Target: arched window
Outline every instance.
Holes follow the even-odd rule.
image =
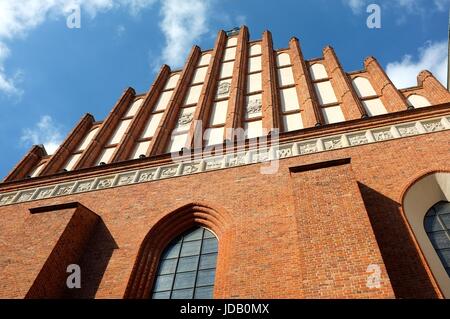
[[[166,248],[161,256],[159,265],[152,293],[152,299],[213,299],[213,294],[217,259],[218,247],[218,241],[215,235],[207,229],[202,227],[198,227],[188,231],[171,242]]]
[[[433,206],[426,214],[424,222],[425,230],[444,267],[446,270],[448,275],[450,276],[450,202],[441,201]]]

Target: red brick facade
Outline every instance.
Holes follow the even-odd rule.
[[[164,66],[149,91],[137,96],[133,89],[126,90],[104,122],[97,122],[88,114],[82,119],[54,155],[48,156],[42,147],[36,145],[0,184],[0,298],[146,298],[150,296],[161,252],[171,240],[194,225],[201,225],[213,231],[219,239],[219,252],[214,289],[214,298],[444,298],[442,291],[421,251],[402,208],[404,195],[411,183],[430,172],[450,172],[450,95],[428,71],[419,75],[417,87],[398,91],[373,57],[365,60],[365,70],[349,73],[344,72],[332,48],[324,48],[324,58],[305,61],[297,39],[292,39],[287,49],[274,51],[270,32],[265,32],[261,41],[249,41],[248,29],[244,27],[239,31],[224,128],[244,127],[250,48],[253,44],[260,44],[262,90],[250,94],[262,94],[261,119],[264,129],[282,128],[283,104],[280,88],[294,88],[299,102],[303,129],[280,132],[279,146],[271,145],[270,150],[279,166],[275,174],[261,174],[261,169],[271,164],[248,160],[238,165],[228,163],[210,170],[206,158],[192,175],[183,164],[176,166],[166,150],[203,53],[197,46],[193,48],[182,71],[172,72],[168,66]],[[193,119],[209,122],[218,87],[224,52],[233,47],[226,44],[230,36],[221,30],[211,55]],[[322,62],[328,75],[322,82],[330,81],[345,118],[343,122],[326,124],[322,109],[336,104],[321,104],[309,66]],[[130,158],[143,133],[154,106],[163,93],[173,91],[143,158]],[[376,94],[368,98],[379,98],[387,113],[371,117],[351,80],[359,76],[368,79]],[[278,54],[288,53],[295,83],[284,87],[276,66]],[[82,289],[67,289],[66,283],[68,264],[81,265]],[[381,271],[381,282],[378,288],[367,286],[370,265],[377,265]],[[414,93],[425,98],[432,104],[426,107],[408,107],[407,98]],[[132,121],[117,145],[109,143],[120,122]],[[110,161],[104,165],[96,165],[101,152],[108,147],[115,149]],[[98,127],[98,132],[86,148],[80,150],[80,145],[91,130]],[[127,116],[131,104],[138,99],[144,100],[135,115]],[[166,87],[168,79],[177,73],[181,76],[173,89]],[[71,157],[80,154],[71,170],[62,170]],[[198,129],[191,125],[186,148],[193,145],[192,137]],[[141,178],[154,167],[156,175],[148,182]],[[249,139],[244,150],[249,152],[256,147],[256,141]],[[41,171],[30,179],[34,170],[43,164]],[[84,181],[92,181],[85,190]]]

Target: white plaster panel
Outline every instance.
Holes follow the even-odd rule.
[[[154,111],[161,111],[166,109],[169,103],[173,93],[173,91],[165,91],[167,92],[163,92],[159,98],[157,103],[156,103]]]
[[[327,124],[336,123],[345,121],[345,119],[340,106],[332,106],[334,107],[330,107],[324,108],[322,109],[325,120]]]
[[[313,80],[318,80],[328,78],[328,75],[326,69],[324,65],[320,63],[315,63],[317,64],[313,64],[310,68],[310,71],[312,79]]]
[[[227,42],[226,46],[229,47],[238,45],[237,44],[237,37],[232,37],[228,39]]]
[[[421,108],[431,106],[431,104],[428,100],[428,99],[422,96],[417,94],[413,94],[408,97],[407,100],[409,104],[410,105],[416,108]]]
[[[234,60],[236,56],[236,47],[231,47],[233,48],[227,48],[225,51],[223,60],[226,61],[230,60]]]
[[[233,73],[234,61],[230,61],[230,62],[223,63],[222,66],[220,74],[220,78],[226,78],[231,77]]]
[[[224,101],[217,102],[213,104],[211,115],[210,125],[220,125],[225,123],[227,115],[228,104],[228,100],[224,100]]]
[[[35,177],[39,176],[39,175],[45,166],[45,162],[44,164],[42,164],[38,166],[34,169],[30,175],[31,177]]]
[[[256,56],[258,57],[253,57],[249,59],[249,72],[254,72],[263,70],[262,69],[262,61],[261,56]]]
[[[137,144],[134,152],[132,158],[134,159],[138,159],[140,155],[146,155],[146,154],[148,150],[150,145],[150,141],[144,141],[146,142],[141,142]]]
[[[293,71],[291,67],[288,67],[284,68],[278,69],[278,74],[279,82],[280,86],[284,86],[291,85],[295,84],[293,73]]]
[[[382,102],[379,98],[375,98],[377,99],[365,100],[367,101],[362,101],[362,103],[366,110],[369,116],[374,116],[388,113]]]
[[[260,119],[259,121],[247,122],[244,124],[244,128],[246,132],[246,138],[255,138],[263,135],[263,129],[262,122]]]
[[[197,68],[194,75],[193,79],[192,84],[196,84],[203,83],[205,79],[207,73],[208,67],[200,67],[202,68]]]
[[[277,62],[277,66],[280,67],[284,66],[291,65],[291,62],[290,57],[288,53],[279,53],[276,58]]]
[[[149,121],[148,121],[143,134],[142,137],[143,138],[148,138],[153,137],[157,129],[163,115],[163,113],[159,113],[151,115]]]
[[[164,90],[174,89],[176,86],[180,77],[180,74],[175,74],[171,76],[170,77],[167,82],[165,87]]]
[[[83,140],[79,147],[78,147],[77,151],[82,151],[86,149],[99,131],[100,127],[98,127],[93,129],[86,135],[86,136]]]
[[[198,66],[205,66],[209,65],[209,64],[211,60],[212,55],[209,53],[202,55],[199,62]]]
[[[203,85],[198,85],[194,86],[191,86],[188,90],[186,97],[185,105],[195,104],[198,103],[201,94],[202,86]]]
[[[303,128],[303,125],[301,115],[300,113],[294,113],[296,114],[291,114],[283,116],[283,120],[284,128],[285,131],[291,131],[298,130]]]
[[[250,119],[260,117],[262,116],[262,94],[255,94],[246,97],[246,109],[244,110],[245,116],[246,119]]]
[[[285,112],[289,111],[298,110],[300,107],[297,95],[297,92],[295,87],[291,88],[285,89],[280,90],[280,98],[282,111]]]
[[[69,160],[64,167],[67,171],[72,171],[78,161],[81,157],[82,154],[74,154],[76,155],[72,155]]]
[[[110,140],[108,144],[115,144],[120,143],[130,124],[132,120],[130,119],[126,120],[124,120],[120,122],[115,132]]]
[[[377,95],[373,87],[368,79],[363,77],[356,77],[352,82],[354,88],[356,92],[360,98],[365,97],[367,97]]]
[[[224,140],[224,127],[219,127],[221,128],[215,128],[207,129],[205,133],[205,137],[207,141],[207,146],[222,144]]]
[[[103,150],[96,164],[98,165],[99,164],[103,162],[107,164],[110,163],[111,160],[116,148],[108,148]]]
[[[258,55],[262,54],[262,48],[260,44],[255,44],[250,46],[249,55],[251,56]]]
[[[174,152],[179,151],[184,147],[186,146],[187,138],[188,134],[186,133],[184,134],[183,134],[172,136],[171,141],[168,148],[168,152]]]
[[[140,100],[135,101],[128,110],[126,114],[125,113],[125,117],[130,117],[135,116],[142,104],[144,100],[142,99],[138,99]]]
[[[333,88],[330,81],[325,81],[327,82],[322,82],[314,84],[320,104],[323,105],[331,103],[335,103],[338,102]]]
[[[248,76],[247,88],[247,92],[249,93],[259,91],[263,90],[262,89],[262,74],[260,73],[256,73]]]

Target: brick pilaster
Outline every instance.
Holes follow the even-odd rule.
[[[319,106],[317,97],[314,89],[309,71],[306,65],[302,51],[299,42],[297,38],[292,38],[289,43],[290,48],[289,53],[291,60],[297,94],[299,98],[300,106],[303,111],[302,114],[303,124],[305,128],[317,126],[325,123],[322,113]]]
[[[211,61],[206,75],[201,93],[194,116],[194,121],[190,128],[189,137],[191,139],[190,144],[192,148],[194,145],[194,138],[195,134],[200,134],[201,137],[208,126],[211,110],[217,87],[218,79],[220,71],[221,63],[226,43],[226,34],[222,29],[218,34],[212,54]]]
[[[368,73],[370,77],[371,81],[370,81],[376,92],[380,97],[386,109],[390,113],[405,110],[409,107],[404,97],[397,89],[394,85],[378,62],[374,57],[367,57],[364,62],[365,68]]]
[[[426,70],[420,72],[417,79],[419,86],[422,86],[425,92],[425,96],[433,105],[438,104],[446,103],[450,101],[450,94],[447,90],[434,76],[430,71]]]
[[[93,165],[100,154],[103,148],[110,138],[114,132],[121,119],[127,110],[130,104],[133,100],[135,96],[135,90],[129,86],[125,91],[108,116],[105,120],[100,127],[99,131],[96,136],[92,141],[89,146],[85,151],[76,168],[77,169],[88,167]]]
[[[228,106],[227,116],[225,125],[226,135],[226,139],[233,140],[234,136],[233,130],[242,126],[242,112],[244,104],[246,89],[246,83],[248,60],[248,48],[249,34],[247,26],[243,26],[240,30],[238,37],[238,40],[236,57],[231,85],[231,91]]]
[[[153,107],[157,102],[168,79],[171,71],[169,66],[163,65],[150,89],[144,98],[144,100],[138,112],[132,121],[122,141],[119,145],[113,158],[113,162],[123,161],[129,159],[134,147],[135,143],[141,135],[150,116]]]
[[[273,46],[272,35],[269,31],[264,31],[262,39],[262,86],[263,90],[262,97],[262,123],[264,128],[270,131],[274,128],[280,128],[279,102],[277,77]]]
[[[354,89],[348,77],[344,71],[332,47],[328,46],[323,49],[324,62],[333,87],[337,96],[338,101],[341,105],[342,111],[346,120],[358,119],[367,116],[367,114]]]
[[[193,46],[190,53],[172,97],[166,109],[153,138],[150,144],[148,155],[153,155],[166,153],[166,149],[167,145],[170,140],[172,131],[173,131],[180,107],[185,98],[201,53],[201,49],[197,46]]]

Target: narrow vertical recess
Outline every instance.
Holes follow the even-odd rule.
[[[194,136],[198,135],[202,140],[204,132],[208,126],[213,101],[216,94],[217,84],[218,83],[222,57],[225,49],[226,41],[226,33],[222,30],[218,32],[218,33],[215,45],[213,50],[211,59],[198,104],[194,116],[194,121],[190,128],[188,139],[190,139],[189,145],[194,148]]]
[[[95,121],[94,117],[90,114],[86,114],[79,122],[58,149],[51,157],[39,175],[47,175],[57,173],[69,159],[72,154],[76,152],[77,148],[81,142],[89,132],[93,126]]]
[[[106,119],[102,124],[98,133],[84,153],[80,160],[74,169],[78,169],[93,166],[96,160],[102,151],[104,146],[108,141],[114,132],[120,120],[128,109],[128,107],[133,100],[136,93],[132,87],[127,88]]]
[[[155,133],[155,135],[151,142],[147,155],[149,156],[166,153],[165,149],[169,141],[170,141],[171,133],[175,126],[175,122],[181,105],[186,94],[201,54],[201,50],[198,46],[194,46],[191,51],[182,72],[173,94]]]
[[[150,89],[144,98],[144,100],[137,114],[131,123],[129,130],[125,134],[125,136],[122,142],[119,146],[113,159],[113,162],[123,161],[128,159],[133,151],[135,143],[140,137],[155,104],[160,96],[163,89],[170,75],[171,71],[169,65],[163,65]]]
[[[311,77],[303,55],[299,41],[297,38],[292,38],[289,43],[289,52],[293,66],[293,70],[297,92],[300,102],[300,106],[304,111],[304,115],[303,119],[305,128],[321,125],[325,123],[322,112],[318,104],[318,99],[312,83]]]
[[[357,119],[368,116],[367,113],[359,99],[347,75],[344,71],[336,55],[334,49],[330,46],[328,46],[323,49],[323,53],[325,65],[333,86],[338,97],[340,104],[342,104],[341,108],[346,120],[350,120]]]
[[[365,59],[364,64],[365,68],[368,73],[370,77],[371,81],[370,81],[376,92],[379,96],[386,108],[389,113],[405,110],[409,107],[404,96],[400,93],[386,74],[375,58],[371,56]]]
[[[249,34],[247,26],[243,26],[240,30],[238,37],[237,51],[236,60],[234,65],[230,96],[225,127],[226,135],[226,139],[233,140],[234,133],[234,129],[242,127],[242,114],[246,89],[246,72],[248,64],[248,48]]]
[[[262,120],[263,128],[269,131],[273,130],[275,128],[280,128],[279,101],[277,90],[278,85],[274,55],[272,36],[271,32],[266,30],[263,34],[262,39],[262,84],[263,88],[262,99]]]

